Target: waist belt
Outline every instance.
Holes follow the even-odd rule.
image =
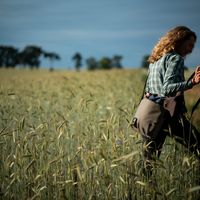
[[[147,93],[146,92],[145,97],[154,102],[162,106],[163,106],[163,104],[165,97],[162,97],[156,94]]]

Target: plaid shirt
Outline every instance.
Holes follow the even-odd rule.
[[[179,54],[172,52],[174,53],[168,53],[162,57],[157,61],[149,65],[149,73],[146,85],[145,92],[148,92],[152,94],[156,94],[162,97],[169,96],[175,96],[178,91],[182,92],[191,88],[192,88],[193,85],[191,80],[187,82],[184,77],[184,59]]]

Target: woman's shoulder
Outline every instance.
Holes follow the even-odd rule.
[[[165,54],[165,59],[172,62],[179,62],[184,60],[182,56],[175,52],[172,52]]]

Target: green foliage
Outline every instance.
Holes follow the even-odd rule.
[[[59,55],[57,53],[53,52],[43,52],[44,57],[50,60],[50,71],[53,67],[53,62],[56,60],[60,60],[61,59]]]
[[[112,63],[111,59],[107,57],[102,57],[104,58],[100,59],[99,64],[99,68],[102,69],[111,69],[112,67]]]
[[[112,69],[116,68],[117,69],[121,69],[123,68],[121,62],[121,61],[123,57],[119,55],[115,55],[111,58],[107,57],[103,57],[99,60],[98,61],[93,57],[89,57],[91,58],[86,59],[87,69],[89,70],[104,69],[109,70],[107,69]]]
[[[93,57],[89,57],[91,58],[86,59],[86,62],[88,70],[93,70],[98,69],[98,64],[97,60]]]
[[[2,45],[0,47],[0,68],[3,67],[7,67],[5,68],[12,67],[13,67],[17,65],[18,63],[18,49],[14,47],[10,46],[6,46]]]
[[[121,69],[122,67],[121,61],[123,57],[120,55],[114,55],[112,59],[112,66],[115,68]]]
[[[74,60],[75,64],[75,68],[78,72],[79,71],[82,64],[82,55],[78,52],[77,52],[73,55],[72,60]]]
[[[28,47],[27,45],[21,53],[21,60],[20,62],[24,64],[22,65],[29,66],[32,68],[36,67],[37,69],[40,65],[40,61],[39,59],[42,54],[43,51],[42,51],[41,47],[36,46],[32,45],[29,45]]]
[[[0,70],[0,145],[1,149],[0,160],[0,199],[135,199],[140,200],[149,199],[198,199],[199,187],[195,180],[199,181],[198,172],[198,162],[192,155],[188,155],[183,148],[172,140],[167,140],[160,160],[156,160],[153,180],[147,180],[141,173],[141,137],[129,127],[129,123],[140,97],[144,82],[142,77],[146,76],[146,70],[122,70],[83,72],[52,72],[39,70],[35,71],[19,70]],[[197,110],[194,119],[195,124],[199,126],[199,110]],[[196,93],[190,93],[189,98],[195,102]]]
[[[4,67],[9,68],[14,68],[18,65],[26,67],[35,68],[39,68],[40,66],[40,59],[42,55],[50,60],[52,69],[53,61],[61,59],[60,58],[60,57],[57,53],[44,51],[41,47],[34,45],[28,45],[21,51],[20,52],[17,48],[10,46],[8,46],[0,45],[0,68]]]

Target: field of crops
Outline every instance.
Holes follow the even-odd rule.
[[[43,70],[26,70],[18,69],[12,70],[0,69],[0,76],[0,199],[57,199],[61,200],[82,199],[132,199],[137,200],[156,199],[189,200],[198,199],[200,188],[198,181],[200,177],[198,162],[193,155],[188,154],[187,150],[170,139],[166,140],[161,157],[156,162],[154,172],[151,180],[147,180],[141,172],[141,140],[139,135],[131,129],[129,123],[142,93],[146,72],[138,69],[132,70],[119,70],[87,72],[59,71],[50,72]],[[186,93],[187,106],[190,113],[192,107],[199,97],[200,86]],[[200,107],[193,114],[193,122],[200,131]],[[192,72],[187,72],[187,76]]]

